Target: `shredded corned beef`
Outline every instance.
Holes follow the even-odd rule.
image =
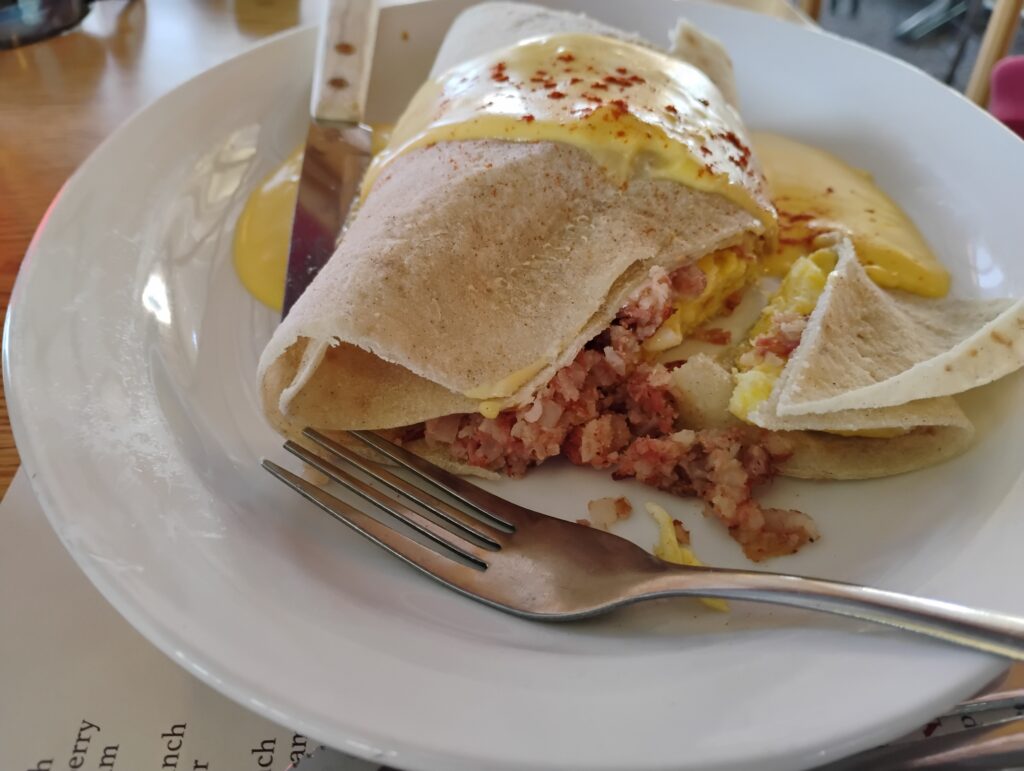
[[[794,312],[783,312],[777,314],[773,317],[769,331],[756,337],[753,342],[753,350],[763,355],[771,353],[783,358],[788,357],[799,345],[804,330],[807,324],[807,317]]]
[[[774,473],[774,464],[786,458],[787,450],[777,437],[755,429],[729,428],[698,431],[684,430],[666,437],[638,439],[622,454],[614,475],[617,479],[634,478],[643,483],[680,495],[696,495],[705,502],[705,512],[716,517],[728,528],[731,536],[741,544],[747,557],[755,561],[792,553],[819,536],[811,519],[800,512],[762,508],[752,496],[754,488],[769,481]]]
[[[618,452],[636,437],[669,432],[675,428],[676,408],[670,393],[668,372],[661,366],[640,361],[639,345],[625,345],[631,337],[620,327],[600,349],[585,348],[569,366],[560,369],[529,405],[501,413],[494,420],[475,414],[451,416],[425,422],[424,438],[430,446],[446,445],[456,459],[513,476],[522,476],[528,468],[550,457],[564,453],[577,463],[604,468],[614,463]]]
[[[664,365],[643,360],[641,345],[671,314],[678,297],[700,295],[706,284],[705,274],[693,264],[669,274],[661,268],[652,269],[650,279],[630,297],[609,328],[589,343],[571,363],[558,371],[531,403],[489,419],[477,414],[450,415],[392,433],[398,441],[423,438],[430,447],[444,446],[456,460],[516,477],[548,458],[563,454],[572,464],[612,469],[615,479],[630,478],[680,495],[701,497],[707,513],[722,521],[752,561],[792,553],[818,537],[812,521],[801,512],[762,508],[752,497],[753,490],[773,478],[776,463],[787,457],[778,437],[750,427],[676,432],[677,407],[669,389],[669,372]],[[781,349],[789,343],[789,332],[800,333],[786,328],[774,341]],[[768,343],[765,354],[777,346]]]
[[[641,340],[651,336],[672,313],[672,302],[675,293],[673,283],[667,271],[660,267],[656,267],[651,270],[650,279],[632,295],[618,313],[617,322],[621,326],[634,332]]]

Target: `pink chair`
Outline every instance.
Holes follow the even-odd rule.
[[[1024,56],[1012,56],[1002,60],[992,69],[989,109],[993,115],[1024,139]]]

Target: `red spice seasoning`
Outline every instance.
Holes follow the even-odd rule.
[[[499,62],[493,66],[490,74],[492,79],[497,82],[506,82],[510,79],[506,73],[506,64],[503,62]]]
[[[530,123],[534,121],[535,120],[535,116],[531,114],[525,114],[519,119],[525,122]]]
[[[615,99],[608,103],[614,108],[613,113],[614,117],[618,118],[627,113],[628,113],[628,105],[623,99]]]
[[[612,85],[616,85],[623,89],[630,87],[635,84],[628,79],[619,77],[613,75],[608,75],[603,78],[604,82]]]
[[[665,109],[666,109],[666,111],[674,115],[678,115],[678,111],[676,107],[673,105],[669,104]]]
[[[575,60],[575,56],[569,52],[563,52],[556,57],[559,61],[566,62],[571,62]]]
[[[739,151],[740,155],[738,158],[734,157],[730,158],[742,169],[746,169],[749,164],[749,160],[751,156],[751,151],[739,138],[734,132],[731,131],[714,135],[729,142]]]
[[[565,93],[555,90],[550,92],[546,95],[551,99],[563,99],[566,95]]]
[[[574,85],[579,83],[582,82],[582,79],[577,77],[573,77],[570,81],[570,85]]]

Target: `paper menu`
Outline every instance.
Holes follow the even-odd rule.
[[[49,526],[23,470],[18,473],[0,508],[0,771],[51,771],[62,770],[159,771],[282,771],[317,749],[315,742],[255,715],[208,687],[165,656],[133,629],[105,600],[78,569]],[[331,752],[331,771],[375,771],[380,766]]]

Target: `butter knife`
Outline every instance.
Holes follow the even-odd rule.
[[[283,318],[335,250],[371,155],[371,130],[363,124],[377,28],[378,12],[376,0],[328,0],[319,33],[311,101],[311,116],[300,177],[289,250],[282,314]]]

